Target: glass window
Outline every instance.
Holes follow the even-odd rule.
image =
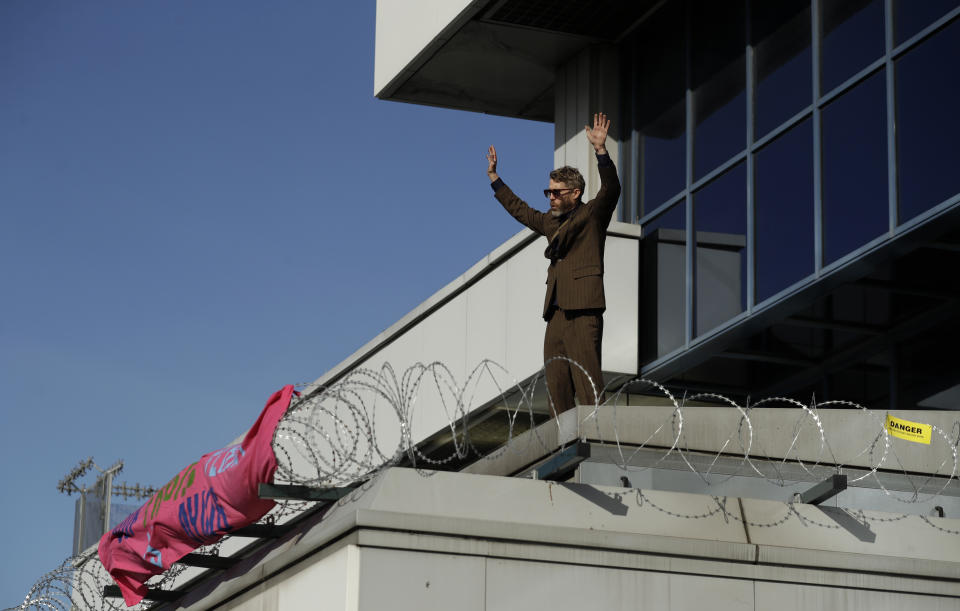
[[[822,115],[822,145],[823,157],[822,172],[823,263],[829,264],[887,231],[889,227],[887,176],[885,75],[882,70],[824,107]]]
[[[641,207],[643,212],[654,209],[679,193],[685,185],[686,146],[684,124],[685,105],[682,100],[661,115],[640,129],[640,154],[643,172],[640,180],[642,187]]]
[[[694,0],[691,10],[692,28],[691,44],[692,62],[692,88],[694,92],[694,180],[699,179],[744,149],[746,142],[746,74],[745,70],[746,22],[743,2],[722,3],[711,0]]]
[[[695,295],[696,311],[696,324],[695,333],[699,335],[714,328],[745,310],[746,306],[747,265],[746,248],[747,221],[746,204],[746,173],[745,164],[741,163],[709,183],[694,194],[694,222],[696,241]]]
[[[822,82],[822,92],[826,93],[836,87],[884,54],[884,13],[882,0],[824,0],[822,21],[823,35],[821,50]]]
[[[810,119],[805,120],[760,150],[755,160],[755,219],[756,301],[760,302],[808,275],[814,269],[812,134]]]
[[[634,133],[633,119],[636,114],[634,108],[636,103],[638,82],[635,76],[635,64],[636,44],[628,39],[620,48],[620,81],[623,85],[620,102],[623,111],[621,125],[614,129],[619,132],[621,139],[619,167],[622,190],[621,200],[618,209],[618,221],[636,223],[640,217],[639,198],[639,145],[638,138]]]
[[[631,44],[635,45],[636,86],[637,96],[633,124],[638,132],[640,216],[664,203],[684,189],[686,182],[685,94],[686,88],[686,60],[683,3],[673,2],[666,5],[639,29]]]
[[[812,100],[812,80],[810,12],[809,0],[778,0],[774,2],[751,2],[751,23],[758,81],[756,95],[756,137],[760,138],[810,104]]]
[[[956,119],[960,94],[960,20],[957,20],[898,59],[896,63],[897,125],[897,143],[899,186],[899,221],[904,222],[956,194],[960,189],[960,147],[960,120]]]
[[[641,357],[644,363],[650,362],[682,346],[685,340],[686,296],[686,214],[685,201],[680,201],[665,212],[643,226],[642,254],[641,329]]]
[[[960,6],[960,0],[894,0],[895,28],[895,38],[897,45],[913,36],[952,10]]]

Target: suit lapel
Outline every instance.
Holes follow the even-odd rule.
[[[561,230],[569,221],[571,217],[567,217],[562,223],[561,222],[549,237],[547,241],[552,244],[559,234]]]
[[[579,216],[583,208],[585,208],[586,204],[581,204],[576,207],[564,221],[560,223],[549,239],[550,243],[553,243],[560,235],[562,230],[570,227],[575,218]]]

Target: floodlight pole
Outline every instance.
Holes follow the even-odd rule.
[[[102,487],[103,509],[103,519],[102,534],[110,531],[110,518],[113,489],[112,483],[114,474],[120,471],[123,467],[123,462],[119,460],[116,463],[104,471],[99,479]]]
[[[110,529],[110,518],[112,498],[112,489],[113,471],[109,469],[105,474],[103,486],[104,486],[104,492],[103,496],[104,500],[103,523],[102,533],[107,533]]]
[[[81,492],[79,496],[79,515],[73,548],[74,555],[80,554],[81,546],[84,539],[84,527],[86,508],[86,495]]]

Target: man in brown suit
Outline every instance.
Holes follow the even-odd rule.
[[[602,316],[606,306],[603,283],[603,258],[606,232],[621,191],[615,167],[606,151],[605,144],[610,122],[602,112],[594,115],[593,127],[585,127],[587,139],[593,146],[597,156],[601,187],[596,197],[584,204],[582,198],[585,182],[578,169],[566,166],[550,172],[549,188],[543,191],[550,201],[550,213],[535,211],[512,192],[497,175],[497,155],[493,145],[488,150],[488,174],[497,199],[509,213],[521,223],[549,240],[544,256],[549,259],[543,315],[547,323],[544,341],[544,357],[547,387],[557,414],[574,407],[574,392],[582,405],[596,405],[604,385],[601,366]]]

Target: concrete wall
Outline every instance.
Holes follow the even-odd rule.
[[[456,609],[460,611],[529,611],[533,609],[581,610],[586,609],[681,611],[696,609],[735,611],[841,609],[845,611],[956,610],[958,602],[952,597],[932,596],[923,591],[911,592],[882,591],[708,576],[506,558],[349,546],[284,578],[276,578],[219,608],[234,611],[263,611],[281,609],[368,611],[420,611],[424,609]]]
[[[233,611],[258,611],[288,609],[304,610],[309,609],[358,609],[359,551],[356,546],[348,545],[320,554],[310,562],[300,564],[281,574],[258,584],[238,597],[228,602],[220,608]]]

